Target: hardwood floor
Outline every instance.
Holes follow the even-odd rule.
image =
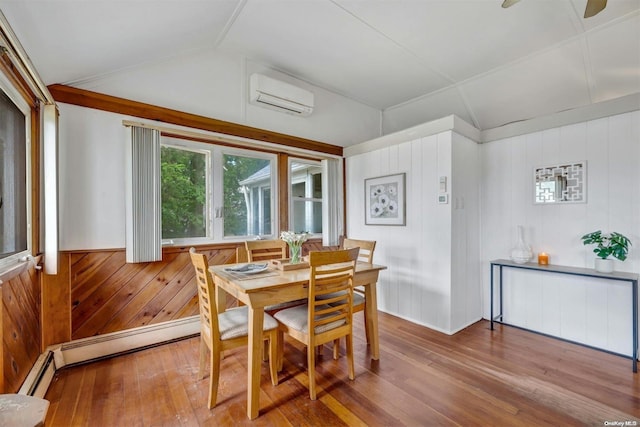
[[[640,425],[640,373],[632,374],[630,360],[499,324],[495,331],[490,331],[488,321],[482,321],[453,336],[448,336],[380,312],[380,362],[370,361],[359,313],[355,322],[356,380],[348,381],[346,357],[333,361],[330,347],[325,347],[317,368],[318,401],[309,401],[304,347],[289,339],[285,347],[285,362],[279,386],[271,386],[267,363],[263,363],[260,417],[252,422],[246,418],[246,347],[230,351],[222,361],[218,405],[210,411],[206,406],[208,378],[197,380],[198,337],[184,340],[110,359],[58,371],[45,397],[51,402],[46,426],[324,426],[434,426],[438,425],[483,426],[602,426],[617,422]]]

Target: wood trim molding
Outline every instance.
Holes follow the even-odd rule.
[[[71,315],[72,311],[70,280],[70,254],[62,251],[59,254],[58,275],[53,275],[43,274],[42,279],[42,284],[41,319],[42,323],[41,332],[41,351],[53,344],[70,341],[72,333]]]
[[[31,108],[31,203],[31,209],[32,239],[31,248],[32,254],[40,254],[43,247],[43,242],[41,232],[43,231],[40,226],[41,222],[42,209],[41,204],[41,185],[42,167],[40,162],[42,151],[42,143],[41,138],[42,134],[41,121],[41,117],[42,108]]]
[[[343,148],[339,146],[247,126],[188,113],[99,93],[60,84],[54,84],[47,87],[57,102],[65,103],[116,113],[124,114],[146,119],[208,131],[241,137],[339,156],[343,156]]]
[[[279,229],[283,231],[289,229],[289,156],[286,154],[280,154],[278,160],[278,168],[279,204]]]
[[[26,82],[24,78],[14,64],[9,55],[5,52],[0,54],[0,71],[4,73],[31,108],[35,108],[38,103],[36,98]]]

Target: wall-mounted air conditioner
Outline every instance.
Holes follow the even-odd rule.
[[[307,116],[313,112],[314,102],[314,97],[313,93],[306,90],[281,81],[279,81],[263,75],[255,73],[250,76],[250,92],[249,99],[250,103],[256,105],[294,115]]]

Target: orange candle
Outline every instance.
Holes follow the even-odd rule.
[[[547,253],[546,253],[543,252],[538,254],[538,264],[543,265],[548,265],[549,261],[549,258]]]

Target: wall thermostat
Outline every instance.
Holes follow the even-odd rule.
[[[438,203],[443,204],[447,204],[448,202],[448,194],[443,194],[438,196]]]

